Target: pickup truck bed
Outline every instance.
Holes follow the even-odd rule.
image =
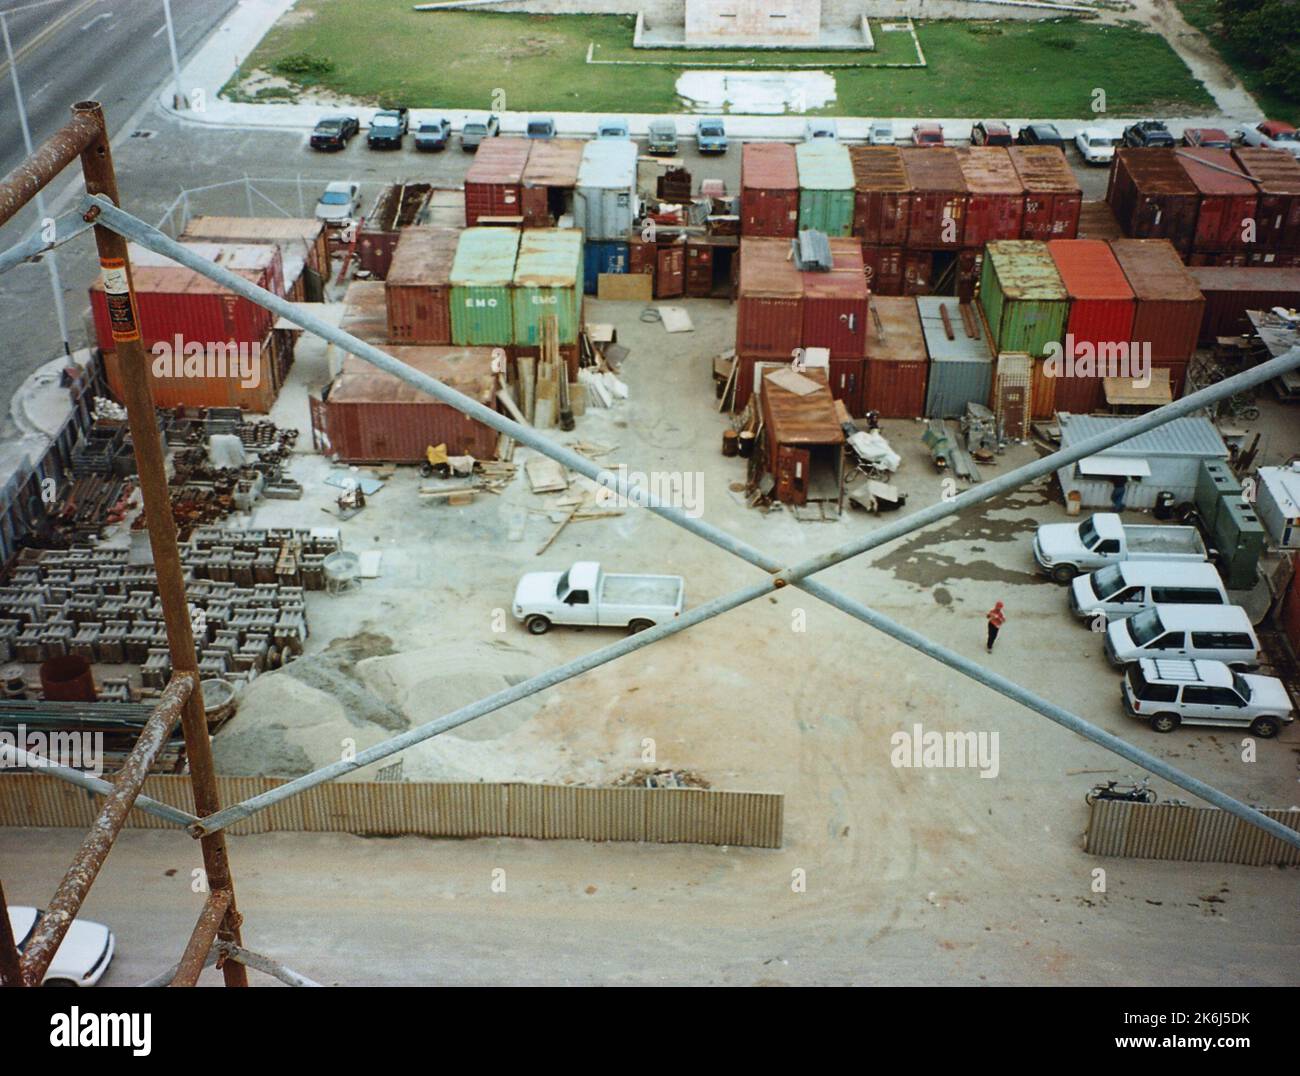
[[[1130,560],[1134,555],[1153,554],[1184,554],[1203,558],[1205,550],[1198,534],[1190,528],[1178,526],[1165,527],[1157,526],[1131,526],[1124,529]]]
[[[682,585],[679,579],[669,576],[650,576],[605,574],[601,603],[625,605],[647,605],[674,606],[681,595]]]

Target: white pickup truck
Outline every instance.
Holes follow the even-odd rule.
[[[1044,524],[1038,528],[1033,545],[1034,558],[1040,570],[1059,583],[1069,583],[1079,572],[1092,571],[1121,561],[1178,561],[1201,562],[1207,560],[1207,551],[1199,531],[1195,527],[1158,525],[1125,525],[1115,513],[1098,513],[1078,524]]]
[[[579,561],[563,572],[535,572],[524,575],[518,583],[513,601],[513,615],[533,634],[544,634],[552,625],[619,626],[637,632],[680,615],[684,606],[684,580],[679,576],[605,573],[597,561]]]

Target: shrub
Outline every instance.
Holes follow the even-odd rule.
[[[330,60],[303,52],[286,55],[275,62],[272,67],[278,74],[300,76],[304,75],[315,76],[327,74],[334,69],[334,63]]]

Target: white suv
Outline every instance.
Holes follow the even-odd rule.
[[[1130,715],[1148,722],[1155,732],[1170,733],[1182,724],[1245,727],[1260,738],[1275,737],[1282,726],[1292,722],[1292,703],[1283,682],[1272,677],[1235,672],[1222,662],[1206,660],[1144,659],[1130,667],[1123,681],[1122,696],[1125,709]]]

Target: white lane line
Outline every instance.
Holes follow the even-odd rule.
[[[156,38],[166,30],[166,23],[159,26],[153,33],[151,36],[152,38]]]
[[[83,32],[94,26],[99,22],[106,19],[110,20],[115,16],[110,12],[105,12],[96,16],[91,20],[84,24],[79,29]]]

